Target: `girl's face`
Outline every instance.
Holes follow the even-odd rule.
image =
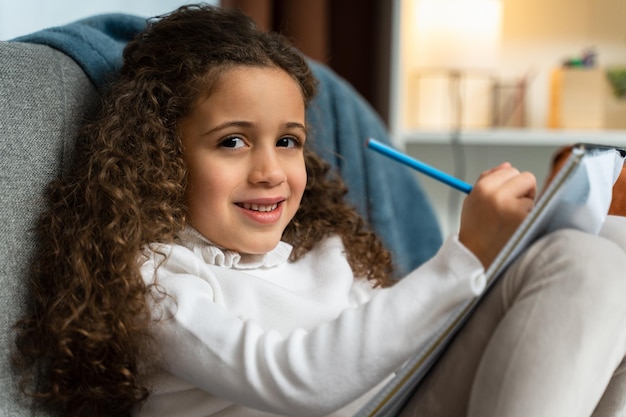
[[[196,104],[189,115],[181,120],[180,129],[188,172],[186,199],[191,225],[216,245],[243,253],[260,254],[268,252],[278,244],[284,230],[297,211],[306,185],[306,174],[303,151],[306,136],[304,99],[297,82],[283,70],[273,67],[235,67],[224,72],[207,99]]]

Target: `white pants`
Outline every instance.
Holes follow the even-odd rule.
[[[453,417],[458,416],[483,417],[529,417],[626,416],[626,365],[621,363],[626,351],[626,217],[609,217],[599,237],[568,230],[556,232],[538,241],[515,262],[492,289],[418,389],[401,416]]]

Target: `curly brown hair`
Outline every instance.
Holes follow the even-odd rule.
[[[49,409],[65,416],[123,415],[148,396],[149,390],[142,383],[143,367],[152,348],[148,325],[150,319],[148,289],[141,276],[142,248],[153,242],[173,242],[186,223],[185,191],[187,174],[177,122],[186,115],[200,96],[211,90],[220,72],[236,66],[275,66],[283,69],[299,83],[307,106],[315,93],[316,82],[304,58],[279,34],[261,32],[249,18],[236,11],[200,5],[182,7],[170,14],[149,21],[147,27],[124,49],[124,64],[119,77],[105,94],[99,116],[82,130],[77,144],[75,161],[67,174],[50,184],[47,210],[42,214],[37,226],[39,246],[32,267],[30,312],[17,325],[17,345],[16,362],[24,373],[23,388]],[[300,209],[282,236],[295,247],[291,259],[301,258],[324,237],[337,233],[345,244],[348,260],[356,275],[383,286],[391,283],[392,265],[390,255],[356,211],[345,202],[346,188],[338,175],[331,172],[328,164],[307,148],[305,158],[308,180]]]

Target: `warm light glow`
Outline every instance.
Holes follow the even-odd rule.
[[[497,0],[417,0],[414,32],[415,38],[411,48],[414,54],[416,67],[423,68],[458,70],[486,70],[495,69],[498,65],[498,60],[501,25],[501,3]]]

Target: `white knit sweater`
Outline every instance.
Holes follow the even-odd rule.
[[[391,375],[462,301],[481,293],[485,285],[483,270],[478,260],[453,237],[448,238],[435,257],[389,289],[375,289],[365,280],[355,279],[345,257],[341,240],[336,237],[325,240],[298,262],[287,262],[292,247],[282,242],[265,256],[244,255],[214,246],[193,229],[185,229],[176,245],[152,245],[152,249],[167,256],[153,255],[142,267],[143,278],[149,283],[156,282],[169,296],[153,304],[154,334],[161,353],[161,368],[147,380],[153,391],[144,406],[135,413],[140,416],[180,417],[289,415],[293,416],[350,415],[374,393],[374,388]]]

